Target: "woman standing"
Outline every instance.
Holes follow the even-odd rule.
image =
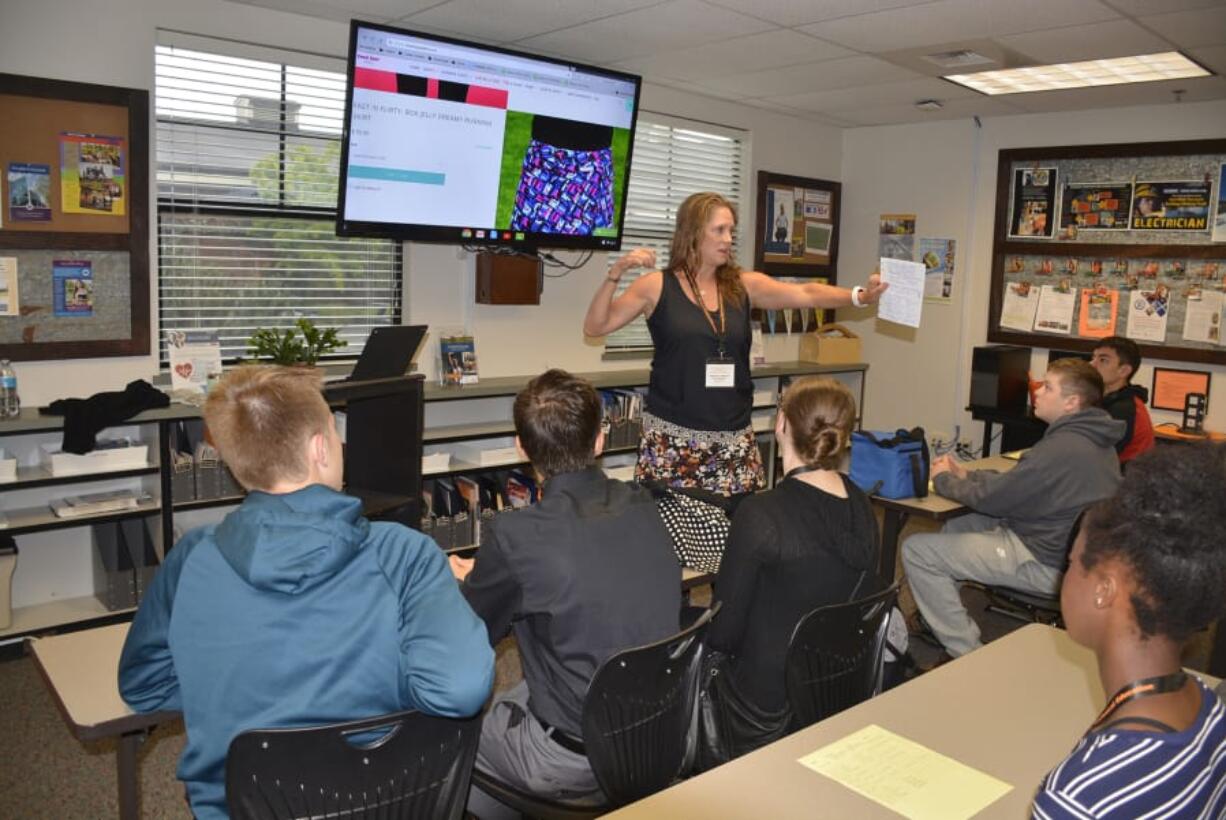
[[[1153,449],[1132,461],[1115,498],[1091,508],[1075,541],[1061,591],[1061,606],[1070,637],[1094,651],[1104,692],[1114,693],[1068,757],[1045,777],[1033,804],[1033,818],[1220,818],[1226,816],[1226,706],[1208,687],[1182,670],[1181,649],[1190,635],[1226,615],[1226,548],[1221,537],[1226,528],[1226,450],[1222,445],[1204,444]]]
[[[675,486],[698,487],[727,494],[753,492],[764,485],[764,470],[750,423],[753,388],[749,367],[751,306],[766,309],[860,307],[876,303],[885,287],[874,273],[865,286],[849,289],[815,283],[785,284],[759,272],[742,272],[731,257],[736,214],[730,201],[716,193],[697,193],[687,198],[678,209],[668,268],[644,274],[615,299],[616,284],[631,267],[655,268],[655,253],[647,249],[634,249],[614,263],[590,304],[583,327],[588,336],[605,336],[645,314],[654,349],[636,480],[662,480]]]

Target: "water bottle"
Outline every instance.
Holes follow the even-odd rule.
[[[9,360],[4,358],[0,363],[0,417],[8,419],[15,418],[20,414],[20,401],[18,393],[16,375]]]

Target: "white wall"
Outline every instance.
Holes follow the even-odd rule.
[[[0,7],[0,71],[153,90],[155,29],[161,28],[344,57],[348,25],[216,0],[2,0]],[[406,243],[406,322],[435,325],[467,325],[476,332],[481,374],[490,376],[528,374],[553,365],[579,370],[625,367],[625,363],[601,363],[602,346],[583,341],[581,319],[604,270],[604,256],[598,253],[587,266],[561,279],[547,279],[540,307],[475,306],[472,258],[453,247]],[[838,179],[842,163],[842,136],[838,129],[648,84],[643,90],[643,110],[723,124],[750,131],[750,174],[743,203],[743,236],[752,237],[753,178],[759,168],[778,172]],[[56,398],[118,388],[133,378],[149,378],[156,368],[156,355],[137,357],[17,364],[20,391],[26,404],[44,404]],[[423,349],[419,368],[434,374],[433,347]],[[753,243],[747,241],[742,262],[750,263]],[[150,296],[156,328],[156,290]],[[156,243],[151,240],[151,254],[156,271]]]
[[[967,121],[855,129],[844,132],[844,210],[840,264],[843,280],[876,264],[876,218],[880,213],[916,212],[918,235],[957,239],[957,275],[952,306],[925,303],[923,325],[917,332],[903,331],[869,317],[851,323],[864,337],[865,359],[871,363],[866,401],[866,426],[884,428],[921,424],[931,431],[952,432],[955,424],[978,445],[982,428],[964,410],[969,394],[968,377],[972,347],[986,343],[997,159],[999,149],[1045,146],[1215,138],[1226,135],[1226,101],[982,119],[982,129]],[[1148,387],[1153,365],[1207,369],[1213,373],[1208,427],[1226,430],[1226,397],[1226,379],[1226,366],[1145,361],[1135,381]],[[1040,373],[1046,364],[1046,351],[1036,351],[1032,370]],[[1153,411],[1154,422],[1178,421],[1178,414]]]

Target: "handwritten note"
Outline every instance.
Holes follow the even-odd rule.
[[[799,763],[912,820],[958,820],[971,817],[1010,791],[1013,786],[874,724],[862,729],[799,759]]]
[[[924,294],[926,268],[924,264],[881,257],[880,262],[880,271],[881,281],[889,284],[889,288],[882,294],[878,307],[878,318],[912,327],[919,328]]]

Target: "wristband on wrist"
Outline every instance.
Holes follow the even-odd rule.
[[[866,306],[862,296],[865,290],[862,286],[855,286],[851,288],[851,302],[853,306],[858,308]]]

